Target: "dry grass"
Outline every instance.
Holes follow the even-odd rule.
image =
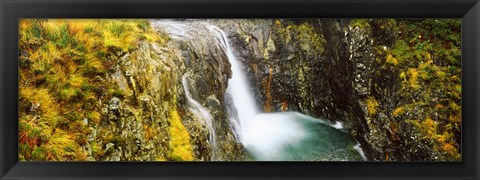
[[[192,161],[193,159],[193,152],[190,141],[190,137],[188,132],[183,125],[179,116],[176,110],[171,110],[170,113],[169,121],[170,125],[170,134],[171,138],[169,146],[171,151],[169,155],[169,158],[176,161]]]
[[[29,19],[20,19],[19,24],[19,43],[20,51],[19,88],[20,96],[19,101],[20,129],[19,136],[23,137],[20,143],[20,153],[21,160],[85,160],[85,153],[78,147],[86,142],[80,138],[84,136],[86,128],[81,123],[85,117],[93,124],[99,123],[102,116],[100,112],[101,108],[95,102],[103,97],[104,102],[113,94],[99,94],[110,90],[102,90],[98,88],[100,82],[95,80],[95,76],[104,77],[113,64],[118,63],[109,56],[134,51],[140,41],[149,41],[163,44],[167,42],[168,38],[158,34],[151,28],[147,20],[87,20],[45,19],[41,20]],[[101,151],[101,148],[96,147],[96,151]],[[101,155],[101,152],[96,152],[95,155]],[[114,92],[119,90],[113,88]]]

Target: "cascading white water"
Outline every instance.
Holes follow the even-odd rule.
[[[218,39],[232,66],[232,77],[228,82],[227,92],[231,95],[237,114],[234,113],[230,115],[234,130],[245,147],[252,155],[257,160],[314,160],[314,158],[337,160],[344,160],[352,158],[345,147],[354,145],[349,143],[353,142],[346,133],[339,131],[343,128],[342,124],[338,122],[334,124],[329,122],[307,116],[297,112],[265,113],[260,113],[256,105],[253,95],[250,91],[245,69],[233,53],[230,47],[228,39],[224,31],[213,25],[207,25],[207,27]],[[358,144],[354,149],[359,149]]]
[[[233,127],[242,142],[246,141],[245,140],[244,136],[254,118],[259,112],[257,108],[256,103],[249,89],[250,85],[249,84],[246,76],[244,73],[245,69],[240,63],[230,48],[229,42],[227,37],[224,32],[219,28],[213,25],[207,25],[207,28],[213,33],[214,33],[219,40],[221,45],[227,56],[232,68],[232,76],[228,83],[227,93],[231,93],[234,105],[238,113],[238,118],[231,114],[231,119],[235,119]]]
[[[186,97],[190,106],[189,109],[196,117],[201,117],[205,121],[205,125],[206,125],[209,131],[209,140],[212,147],[212,159],[210,160],[215,160],[215,153],[217,145],[216,139],[216,135],[215,131],[213,127],[212,119],[213,119],[210,112],[198,102],[192,98],[192,97],[189,90],[187,79],[187,74],[182,75],[182,82],[184,89]]]
[[[339,122],[334,123],[315,118],[296,112],[261,113],[254,98],[253,94],[250,90],[250,87],[245,68],[239,60],[237,59],[232,50],[225,32],[207,21],[200,20],[186,21],[156,20],[152,25],[165,29],[174,38],[184,41],[194,41],[200,38],[211,38],[213,35],[218,41],[218,43],[212,41],[211,45],[215,46],[220,45],[220,47],[225,53],[231,65],[232,71],[232,76],[228,83],[225,101],[230,117],[229,117],[232,130],[243,145],[253,160],[292,160],[327,161],[366,160],[361,148],[357,142],[347,133],[343,129],[343,124]],[[191,111],[198,117],[203,118],[210,132],[210,141],[212,145],[212,149],[216,149],[216,141],[215,131],[212,125],[212,117],[209,111],[191,97],[187,81],[187,75],[182,76],[182,81]],[[204,33],[206,29],[208,32]]]

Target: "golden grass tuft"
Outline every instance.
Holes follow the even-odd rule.
[[[82,84],[87,82],[88,81],[87,78],[80,74],[76,74],[78,73],[70,75],[69,79],[68,80],[68,84],[72,87],[76,88],[80,88],[82,85]]]
[[[79,146],[74,140],[73,136],[66,132],[60,129],[56,129],[54,133],[48,141],[47,140],[46,146],[47,150],[49,150],[54,156],[56,160],[60,160],[61,161],[75,159],[78,153],[79,155],[80,153]]]
[[[169,144],[170,148],[170,151],[169,158],[176,161],[191,161],[194,159],[193,155],[193,151],[191,146],[189,133],[188,133],[186,129],[183,125],[181,121],[181,119],[176,110],[171,110],[170,113],[169,121],[170,125],[170,133],[171,139]]]
[[[26,103],[31,106],[32,106],[32,110],[34,110],[38,108],[40,115],[41,120],[45,121],[51,126],[56,126],[57,122],[59,119],[58,104],[55,103],[55,99],[53,97],[50,93],[48,89],[42,88],[23,87],[21,88],[20,89],[20,96],[26,99],[26,100],[27,101],[22,103]]]

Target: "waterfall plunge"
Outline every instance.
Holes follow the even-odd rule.
[[[228,82],[228,86],[226,94],[232,98],[224,98],[229,99],[234,102],[227,107],[230,116],[229,118],[231,127],[236,136],[247,150],[254,160],[265,160],[270,161],[274,160],[329,161],[367,160],[358,143],[349,136],[343,129],[343,124],[339,123],[333,123],[301,114],[297,112],[261,113],[258,108],[251,92],[247,77],[245,73],[246,71],[241,62],[236,58],[231,49],[228,42],[228,38],[222,30],[206,21],[200,20],[174,21],[170,20],[154,20],[151,25],[167,31],[172,38],[182,41],[194,41],[198,38],[209,38],[213,35],[218,40],[221,47],[227,56],[232,66],[232,77]],[[212,117],[207,109],[191,97],[187,81],[187,75],[183,75],[182,81],[189,104],[189,110],[194,113],[197,117],[204,119],[210,133],[209,136],[212,147],[212,152],[215,153],[216,146],[215,131],[212,125]],[[212,154],[212,160],[214,160],[216,154]],[[207,29],[207,34],[203,33]],[[217,43],[212,43],[212,45],[217,45]]]
[[[249,89],[249,85],[245,69],[233,53],[229,45],[227,36],[221,29],[213,25],[207,25],[207,27],[218,39],[232,66],[232,77],[228,82],[227,92],[231,95],[236,111],[230,112],[230,120],[233,125],[233,129],[245,147],[256,160],[343,160],[354,159],[346,147],[351,146],[362,154],[362,158],[365,159],[358,144],[355,147],[351,144],[352,138],[342,131],[343,125],[338,122],[334,124],[323,120],[310,117],[297,112],[260,113],[252,94]]]
[[[245,147],[258,158],[266,160],[281,159],[280,154],[283,147],[292,145],[299,140],[308,136],[304,133],[302,125],[294,120],[299,113],[272,113],[268,114],[259,112],[252,94],[249,89],[249,85],[245,69],[233,53],[229,45],[228,39],[224,32],[219,28],[209,24],[207,27],[219,40],[232,66],[232,77],[228,82],[227,92],[231,95],[237,113],[230,112],[230,118],[233,124],[234,130]]]
[[[232,67],[232,76],[228,83],[228,87],[226,91],[232,96],[233,102],[238,114],[232,114],[231,112],[230,118],[233,124],[233,127],[241,142],[245,144],[246,139],[245,136],[247,131],[255,117],[259,112],[257,108],[256,103],[249,89],[250,86],[246,77],[244,68],[237,59],[230,48],[227,37],[223,31],[217,27],[212,25],[208,25],[207,27],[211,32],[215,34],[217,38],[221,41],[220,43],[227,56],[230,63]]]

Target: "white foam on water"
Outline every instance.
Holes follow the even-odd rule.
[[[338,121],[336,121],[335,124],[331,125],[332,127],[339,130],[343,130],[344,128],[343,123]]]
[[[311,129],[309,126],[315,126],[315,123],[320,123],[332,127],[332,129],[322,129],[321,132],[328,133],[332,130],[339,130],[345,132],[343,123],[338,121],[334,123],[321,119],[315,118],[296,112],[261,113],[251,91],[245,68],[234,54],[229,44],[229,40],[224,31],[217,27],[204,21],[199,21],[179,22],[167,20],[152,21],[157,26],[163,27],[167,31],[175,38],[192,38],[191,34],[195,34],[195,28],[207,29],[211,33],[207,35],[216,37],[220,46],[224,51],[231,65],[232,75],[228,82],[228,86],[226,91],[230,96],[232,100],[233,111],[229,113],[230,126],[237,137],[247,150],[254,156],[256,160],[281,160],[286,157],[283,157],[288,150],[299,146],[304,139],[317,139],[318,133],[310,133]],[[197,116],[203,118],[210,132],[210,140],[215,149],[216,147],[215,131],[212,124],[212,117],[209,111],[199,103],[191,97],[188,86],[186,74],[181,78],[190,107],[189,109]],[[327,137],[318,137],[317,144],[311,146],[321,146],[325,145],[328,148],[340,140],[332,140]],[[353,148],[366,160],[366,158],[358,142]],[[342,145],[336,145],[337,148],[347,148]],[[306,145],[308,151],[310,146]]]

